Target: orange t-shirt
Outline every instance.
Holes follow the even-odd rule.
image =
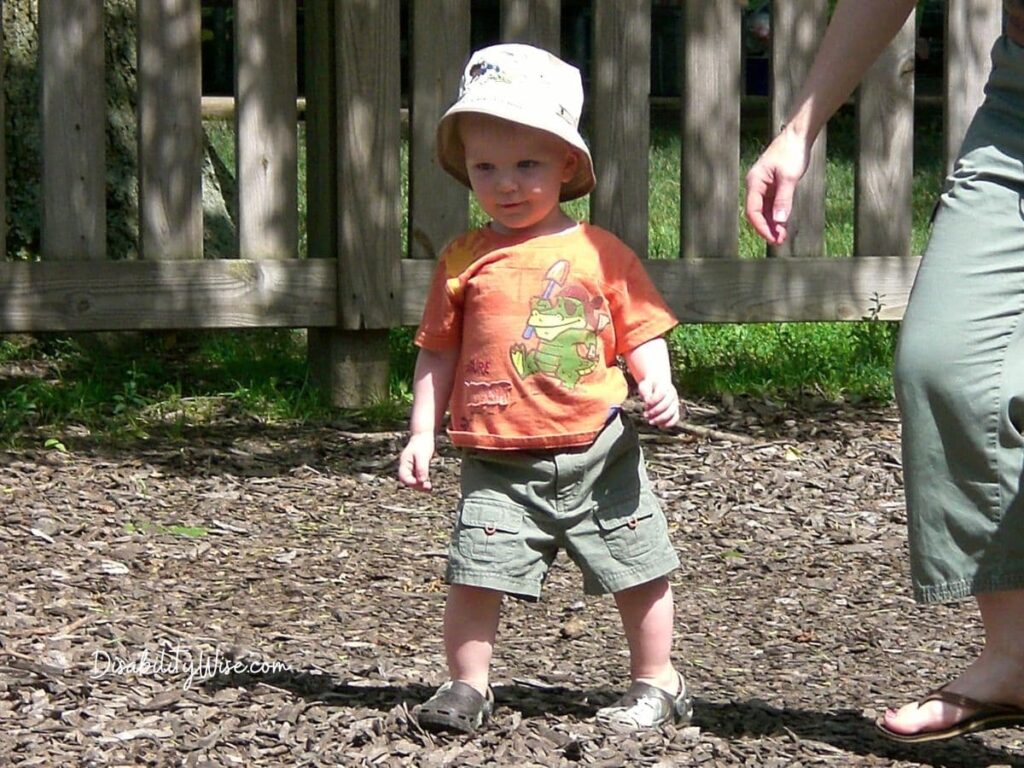
[[[489,449],[532,449],[589,445],[627,395],[626,381],[615,357],[663,334],[677,324],[636,255],[611,232],[583,223],[567,232],[523,240],[498,234],[486,226],[463,234],[444,250],[436,269],[415,343],[426,349],[460,348],[450,402],[450,437],[455,445]]]

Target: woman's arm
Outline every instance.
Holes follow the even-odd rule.
[[[914,0],[839,0],[814,61],[781,132],[763,153],[747,175],[746,216],[758,234],[770,243],[777,245],[786,240],[786,223],[791,212],[793,196],[797,183],[806,171],[812,145],[826,122],[851,94],[870,67],[902,27],[915,5]]]

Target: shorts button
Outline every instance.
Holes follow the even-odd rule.
[[[627,527],[631,529],[636,529],[638,524],[638,520],[634,517],[629,519],[627,523]]]
[[[496,534],[496,527],[492,526],[485,526],[484,529],[485,534],[489,536]]]

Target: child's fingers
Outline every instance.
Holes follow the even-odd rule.
[[[406,486],[418,490],[431,490],[429,475],[429,457],[423,457],[413,451],[404,451],[400,458],[398,474],[400,482]]]
[[[660,428],[667,428],[673,426],[678,423],[680,414],[677,400],[673,398],[666,398],[650,408],[645,410],[645,417],[649,423]]]
[[[423,457],[417,462],[415,470],[415,475],[417,482],[417,487],[421,490],[429,490],[432,488],[429,476],[429,458]]]
[[[673,386],[669,383],[661,383],[649,381],[638,382],[638,391],[644,403],[644,417],[651,424],[660,428],[671,427],[679,421],[680,413],[678,396]]]

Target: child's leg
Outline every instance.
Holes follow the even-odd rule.
[[[444,620],[444,640],[450,678],[471,685],[481,693],[485,693],[488,687],[490,663],[497,630],[503,593],[493,590],[455,584],[450,587],[447,598]]]
[[[614,596],[619,611],[630,652],[631,677],[633,681],[643,681],[673,694],[679,691],[679,679],[671,661],[674,615],[672,590],[667,578],[662,577],[637,586],[617,592]]]

